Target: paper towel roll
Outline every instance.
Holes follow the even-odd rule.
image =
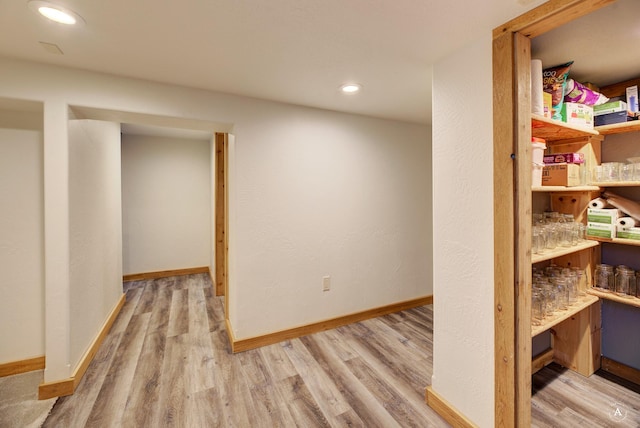
[[[543,99],[543,70],[542,61],[538,59],[531,59],[531,107],[532,113],[542,116],[544,114]]]
[[[597,209],[601,209],[605,208],[609,205],[607,201],[605,199],[601,198],[596,198],[592,200],[591,200],[588,205],[589,208]]]
[[[618,219],[617,220],[617,225],[623,227],[627,228],[628,227],[636,227],[640,225],[640,221],[637,220],[632,217],[622,217]]]

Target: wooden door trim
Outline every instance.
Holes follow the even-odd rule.
[[[228,253],[227,230],[228,205],[227,188],[227,156],[228,134],[224,133],[215,133],[215,211],[214,215],[215,223],[215,292],[216,296],[226,295],[227,279],[227,263]]]
[[[493,54],[494,90],[493,103],[494,157],[494,276],[495,414],[495,426],[530,426],[531,416],[531,399],[530,392],[531,370],[530,303],[530,256],[529,233],[531,212],[530,167],[530,104],[526,104],[530,96],[529,78],[530,68],[527,63],[530,59],[529,44],[524,40],[537,36],[614,2],[616,0],[551,0],[493,30]]]

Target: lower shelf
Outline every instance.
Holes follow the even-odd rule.
[[[594,289],[587,290],[589,295],[595,296],[599,298],[614,301],[623,304],[638,307],[640,307],[640,298],[634,297],[628,296],[630,297],[623,297],[611,292],[605,292]]]
[[[548,317],[546,317],[540,325],[532,325],[532,338],[558,324],[583,310],[593,304],[599,301],[599,299],[596,295],[588,294],[579,298],[578,302],[571,305],[566,309],[555,313]]]

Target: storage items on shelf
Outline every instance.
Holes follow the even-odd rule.
[[[620,297],[631,298],[640,298],[640,288],[638,287],[640,280],[640,271],[637,272],[627,266],[621,265],[616,267],[606,264],[598,264],[595,269],[593,283],[593,288],[601,292],[614,293]]]
[[[532,271],[532,323],[535,325],[540,325],[548,318],[554,314],[567,309],[578,302],[580,297],[586,295],[585,289],[581,287],[581,283],[585,281],[586,276],[584,271],[579,268],[562,268],[552,265],[544,269],[538,269],[534,268]]]
[[[541,254],[545,252],[553,250],[558,247],[570,247],[575,246],[586,239],[585,233],[586,229],[584,224],[574,221],[573,215],[569,214],[561,214],[557,212],[548,212],[543,214],[534,214],[533,217],[534,224],[532,234],[532,254]]]

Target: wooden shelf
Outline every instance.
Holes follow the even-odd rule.
[[[599,133],[603,135],[607,135],[623,133],[636,132],[640,131],[640,120],[635,120],[631,121],[608,125],[599,126],[595,128]]]
[[[591,248],[595,247],[600,244],[594,240],[587,240],[589,241],[582,242],[575,246],[567,247],[558,247],[552,250],[548,250],[541,254],[532,254],[531,260],[532,264],[538,263],[544,261],[571,254]],[[640,240],[639,243],[640,246]]]
[[[575,186],[571,187],[561,186],[536,186],[532,187],[532,192],[580,192],[591,191],[596,192],[601,190],[600,186],[592,185],[588,185],[586,186]]]
[[[568,319],[586,308],[599,301],[599,298],[594,295],[588,294],[579,298],[578,302],[570,306],[565,310],[557,312],[550,316],[545,318],[541,325],[532,325],[532,338],[543,332]]]
[[[559,121],[532,114],[532,121],[531,125],[532,129],[532,136],[545,139],[547,143],[555,141],[598,135],[599,135],[599,132],[595,130],[583,127],[572,125]]]
[[[630,297],[623,297],[611,292],[605,292],[594,289],[591,289],[586,292],[589,294],[600,298],[617,302],[623,304],[638,307],[640,307],[640,298],[634,297],[628,296]]]
[[[636,187],[640,186],[640,181],[620,181],[616,182],[605,182],[595,183],[592,185],[604,188],[609,187]]]
[[[609,243],[625,245],[634,246],[640,246],[640,240],[627,239],[621,238],[605,238],[589,236],[588,240],[601,242],[605,243]]]

